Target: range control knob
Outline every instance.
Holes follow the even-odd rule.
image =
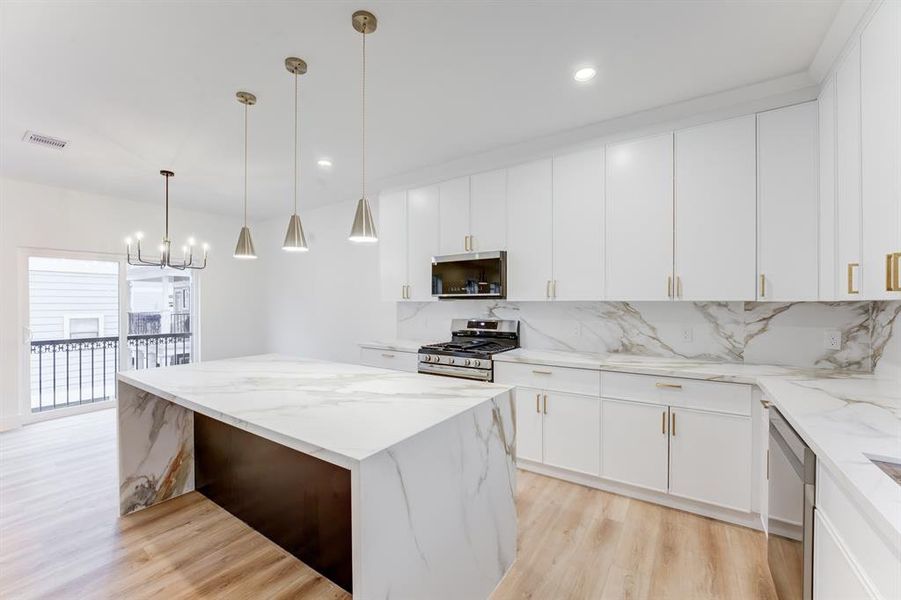
[[[477,367],[481,367],[481,361],[477,359],[474,359],[472,362],[472,366]]]
[[[465,359],[464,364],[464,366],[470,366],[471,364],[471,360],[469,359]]]
[[[455,360],[453,357],[449,357],[451,358],[448,358],[448,364],[453,365],[455,364]]]

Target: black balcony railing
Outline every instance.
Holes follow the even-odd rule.
[[[186,313],[172,313],[170,316],[170,327],[169,331],[172,333],[188,333],[191,331],[190,324],[190,313],[184,312]]]
[[[68,406],[93,403],[111,399],[115,394],[119,355],[119,338],[115,336],[90,338],[31,341],[31,403],[33,412]],[[191,359],[191,333],[128,335],[127,340],[131,368],[139,369],[189,363]]]

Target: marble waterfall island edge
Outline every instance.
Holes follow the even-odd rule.
[[[353,541],[353,594],[360,598],[407,597],[452,598],[487,598],[508,570],[516,556],[515,459],[516,436],[514,398],[508,386],[268,355],[127,373],[120,375],[120,389],[140,400],[143,410],[135,410],[127,401],[120,410],[120,460],[123,482],[135,480],[128,472],[146,464],[139,458],[152,439],[154,472],[166,473],[169,464],[183,464],[190,475],[171,495],[149,494],[128,507],[136,510],[193,489],[194,448],[189,445],[191,462],[176,460],[182,442],[192,441],[194,411],[300,451],[313,447],[315,456],[351,470]],[[365,429],[375,430],[354,446],[349,442]]]

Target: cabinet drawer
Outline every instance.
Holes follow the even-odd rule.
[[[361,363],[368,366],[392,369],[411,372],[417,372],[418,354],[414,353],[372,348],[361,348]]]
[[[600,375],[598,371],[591,370],[549,366],[533,364],[494,362],[495,382],[505,384],[596,396],[600,396]]]
[[[603,372],[600,379],[602,395],[608,398],[647,402],[733,414],[750,415],[752,395],[751,386],[744,384],[723,383],[672,377],[662,377],[621,373]]]
[[[818,463],[817,470],[815,503],[817,511],[825,515],[840,544],[868,581],[879,593],[884,598],[901,598],[901,571],[898,567],[899,559],[871,524],[859,511],[854,500],[849,497],[822,463]]]

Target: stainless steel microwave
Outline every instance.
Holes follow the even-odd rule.
[[[472,298],[489,298],[502,299],[506,298],[506,251],[491,251],[487,252],[475,252],[432,257],[431,273],[432,277],[432,296],[447,299]]]

